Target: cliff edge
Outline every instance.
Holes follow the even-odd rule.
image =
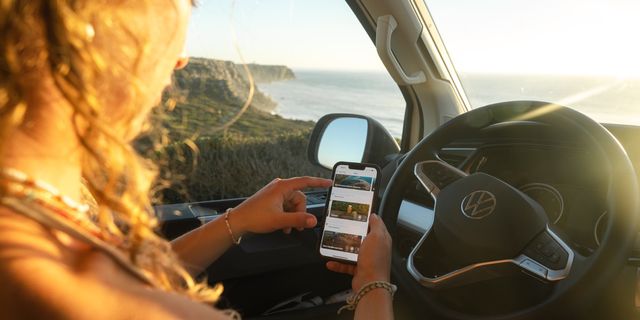
[[[242,65],[227,61],[202,58],[191,58],[189,63],[184,69],[176,71],[174,77],[174,85],[178,91],[189,99],[204,95],[212,100],[227,104],[238,105],[243,105],[248,97],[249,85],[246,72]],[[295,79],[295,75],[291,69],[285,66],[248,64],[249,69],[256,83],[265,83]],[[269,112],[274,111],[277,104],[271,98],[260,91],[256,86],[251,106],[259,110]]]

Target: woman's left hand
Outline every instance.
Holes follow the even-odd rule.
[[[234,234],[240,236],[247,232],[258,233],[268,233],[281,229],[287,233],[293,228],[300,230],[313,227],[318,223],[315,216],[306,212],[306,197],[301,190],[310,187],[325,188],[331,186],[332,180],[313,177],[297,177],[288,179],[281,179],[277,178],[232,210],[229,215],[229,222]]]

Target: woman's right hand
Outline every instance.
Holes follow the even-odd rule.
[[[376,214],[371,214],[369,220],[369,232],[363,241],[359,253],[357,265],[353,265],[332,261],[328,262],[326,266],[331,271],[349,274],[353,275],[352,286],[353,291],[356,292],[364,285],[373,281],[390,281],[391,246],[392,240],[382,220]]]

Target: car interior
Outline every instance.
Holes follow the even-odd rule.
[[[345,0],[362,27],[390,77],[395,81],[406,103],[401,139],[395,139],[380,121],[370,116],[354,113],[330,113],[316,122],[307,145],[306,161],[330,173],[334,150],[322,146],[339,144],[342,160],[376,164],[381,168],[380,187],[376,196],[377,210],[393,238],[392,282],[399,286],[393,302],[397,319],[538,319],[542,318],[637,319],[640,302],[639,282],[640,244],[636,242],[639,207],[638,168],[640,161],[640,127],[628,124],[600,123],[559,101],[510,100],[473,109],[425,0]],[[223,283],[225,290],[218,307],[235,309],[248,319],[348,319],[353,314],[337,314],[351,285],[351,277],[328,271],[317,249],[323,226],[320,222],[316,228],[285,234],[281,232],[246,236],[240,244],[232,248],[202,274],[210,284]],[[154,208],[162,224],[161,233],[170,240],[223,215],[226,209],[240,204],[244,197],[158,205]],[[307,190],[307,210],[322,221],[326,214],[327,190]],[[363,129],[359,132],[344,132],[364,138],[333,141],[332,122]],[[315,303],[318,297],[342,303]]]

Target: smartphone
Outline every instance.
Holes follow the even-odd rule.
[[[325,217],[319,249],[321,256],[333,260],[337,260],[349,263],[357,262],[360,246],[368,230],[369,217],[376,204],[376,194],[378,187],[379,167],[372,164],[343,162],[339,162],[334,165],[332,176],[333,181],[325,207]]]

